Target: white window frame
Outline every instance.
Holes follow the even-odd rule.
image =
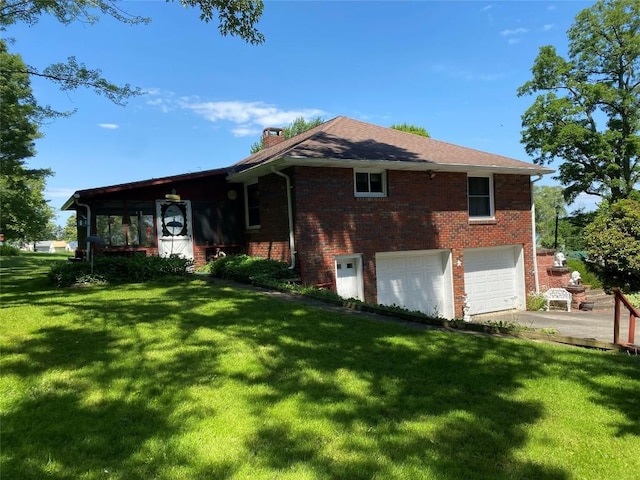
[[[469,174],[467,182],[467,193],[468,207],[467,212],[470,220],[479,220],[494,219],[495,217],[494,197],[493,176],[490,174]],[[488,178],[489,182],[489,215],[471,215],[470,207],[471,205],[471,196],[469,190],[469,178]]]
[[[354,197],[387,197],[387,174],[386,170],[382,169],[353,169],[353,179]],[[368,183],[370,189],[370,174],[380,174],[382,183],[382,192],[357,192],[357,174],[363,174],[363,173],[368,175],[369,180]]]
[[[257,179],[244,183],[244,199],[245,221],[245,225],[247,229],[260,229],[260,224],[254,225],[250,225],[249,206],[249,194],[248,190],[249,186],[256,185],[258,184],[258,180]]]

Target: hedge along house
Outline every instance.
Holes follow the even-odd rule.
[[[270,146],[233,165],[227,181],[243,184],[245,208],[245,246],[247,254],[286,261],[301,274],[303,283],[331,288],[344,297],[391,305],[451,318],[503,310],[526,308],[526,293],[537,289],[531,176],[545,175],[553,170],[524,162],[342,117],[337,117],[290,139],[285,139],[277,129],[267,129],[264,136]]]
[[[108,255],[129,256],[138,254],[168,256],[174,254],[193,259],[196,264],[203,264],[219,252],[231,253],[240,251],[244,242],[242,190],[226,181],[227,169],[218,169],[104,187],[76,191],[65,203],[62,210],[76,210],[79,247],[84,251],[99,250],[99,254]]]
[[[449,318],[526,307],[526,292],[537,291],[532,192],[532,177],[553,172],[548,168],[338,116],[288,140],[279,128],[264,129],[262,150],[228,168],[75,192],[62,208],[78,211],[81,246],[89,235],[105,239],[104,253],[125,254],[181,254],[202,264],[220,250],[285,261],[300,275],[304,284],[327,287],[344,297],[397,306]]]

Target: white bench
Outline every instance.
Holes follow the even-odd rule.
[[[568,312],[571,312],[572,294],[567,290],[563,288],[551,288],[544,293],[544,297],[546,302],[546,311],[549,311],[550,307],[550,302],[566,302]]]

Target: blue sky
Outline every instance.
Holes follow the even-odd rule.
[[[57,120],[43,128],[44,138],[37,141],[37,156],[27,161],[30,168],[51,167],[56,175],[48,180],[46,196],[57,209],[77,190],[228,166],[248,156],[251,145],[259,140],[263,127],[284,126],[299,116],[328,119],[342,115],[385,126],[404,122],[426,128],[433,138],[526,161],[531,161],[520,142],[521,116],[534,99],[516,97],[517,88],[530,79],[530,71],[540,46],[552,44],[564,55],[567,47],[566,33],[578,12],[593,2],[569,1],[267,1],[258,29],[267,37],[264,45],[252,46],[237,38],[220,36],[216,25],[201,22],[196,10],[152,0],[122,2],[122,7],[133,14],[152,17],[150,25],[127,26],[105,17],[94,25],[76,23],[66,27],[46,17],[34,26],[14,25],[4,35],[15,39],[11,52],[20,53],[27,64],[42,67],[73,55],[88,66],[100,68],[107,79],[140,87],[148,93],[130,100],[125,107],[117,106],[90,91],[61,92],[54,84],[35,78],[31,84],[38,101],[59,110],[78,109],[72,117]],[[572,207],[592,207],[594,201],[581,198]],[[540,184],[553,185],[557,182],[548,175]],[[69,214],[60,212],[57,222],[63,224]]]

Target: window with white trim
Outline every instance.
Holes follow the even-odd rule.
[[[387,193],[386,176],[386,172],[383,170],[354,170],[354,195],[357,197],[386,197]]]
[[[493,189],[492,176],[468,176],[468,212],[470,218],[493,218],[494,214]]]

